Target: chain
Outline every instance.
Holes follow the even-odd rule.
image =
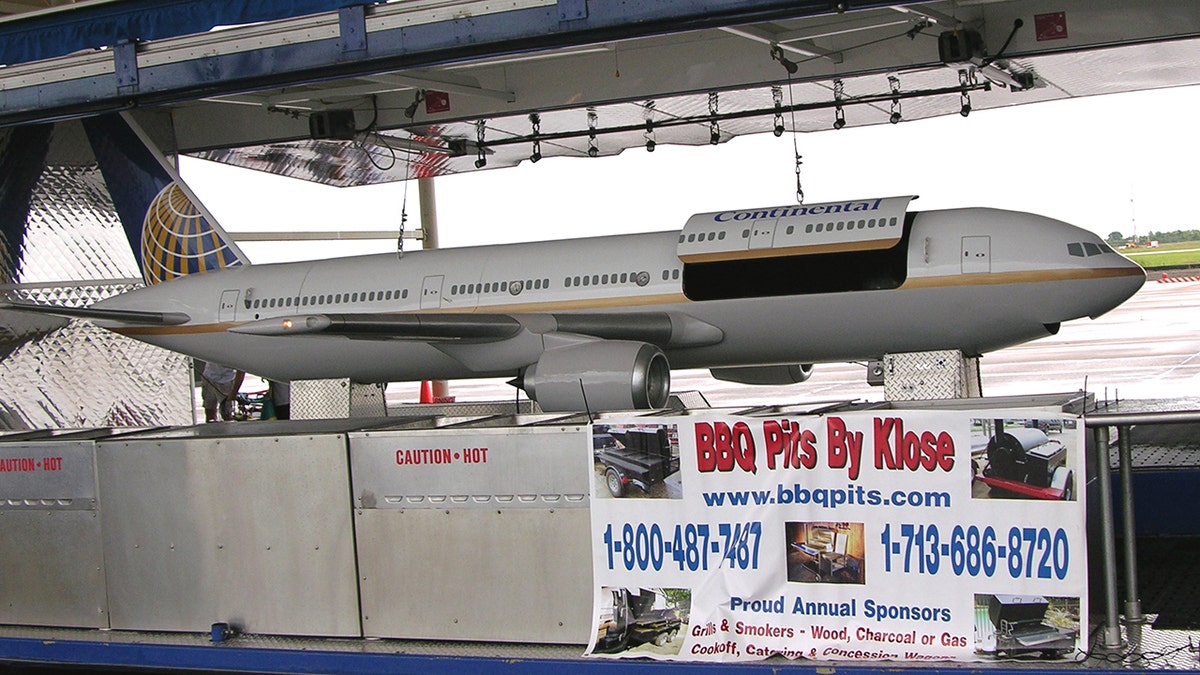
[[[794,169],[796,177],[796,193],[797,203],[802,204],[804,203],[805,196],[802,185],[801,173],[802,157],[798,149],[798,139],[799,131],[795,119],[795,107],[791,74],[789,69],[787,77],[787,81],[789,100],[789,107],[791,119],[794,160],[795,164]]]
[[[796,150],[795,155],[796,192],[797,203],[803,204],[805,197],[802,185],[801,176],[802,157]]]
[[[834,97],[836,105],[835,108],[835,119],[833,125],[834,130],[839,130],[845,126],[845,119],[844,110],[841,104],[844,96],[844,83],[840,78],[834,80]]]
[[[891,93],[893,96],[891,103],[891,114],[889,119],[890,123],[895,124],[899,123],[902,119],[900,99],[898,95],[900,91],[900,83],[898,77],[890,75],[888,79]]]
[[[540,148],[540,115],[537,113],[530,113],[529,117],[532,127],[532,135],[533,139],[532,148],[532,152],[530,156],[530,161],[536,163],[543,157]]]
[[[782,91],[780,87],[772,85],[771,90],[774,107],[774,115],[773,134],[777,137],[781,137],[785,130],[782,112]]]
[[[716,146],[720,141],[720,127],[717,118],[719,111],[719,96],[717,92],[709,92],[708,97],[708,108],[710,120],[710,143]]]
[[[962,69],[958,70],[959,84],[963,88],[960,95],[960,113],[963,117],[967,117],[971,111],[971,103],[968,88],[976,83],[975,71],[972,67],[970,70]]]
[[[403,192],[402,207],[399,231],[397,241],[397,260],[402,259],[404,254],[404,240],[405,226],[407,219],[407,196],[409,180],[406,178]]]
[[[407,209],[407,204],[408,188],[411,181],[413,170],[413,163],[410,158],[406,160],[406,173],[403,193],[401,214],[399,230],[397,242],[397,260],[402,259],[404,254],[404,242],[405,226],[408,218]]]
[[[643,103],[645,124],[645,131],[643,135],[647,152],[653,152],[656,147],[656,140],[655,136],[653,118],[655,103],[652,99]]]
[[[599,153],[596,132],[598,121],[598,116],[595,110],[589,109],[587,113],[588,133],[588,146],[587,153],[589,157],[597,157]]]
[[[484,150],[486,126],[486,120],[480,119],[475,122],[477,141],[477,159],[475,162],[475,167],[480,169],[486,166],[487,162]]]

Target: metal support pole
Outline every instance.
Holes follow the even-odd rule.
[[[438,238],[435,188],[433,178],[424,177],[417,179],[419,196],[422,239],[422,249],[429,250],[438,248]]]
[[[1140,644],[1142,626],[1144,619],[1138,591],[1136,543],[1132,475],[1132,460],[1130,430],[1130,425],[1118,426],[1119,469],[1120,473],[1123,524],[1126,595],[1124,606],[1127,631],[1131,644]]]
[[[436,205],[436,196],[433,178],[429,177],[417,178],[420,209],[422,240],[422,249],[427,250],[437,249],[438,245],[438,235]],[[434,400],[443,400],[449,396],[449,390],[447,380],[436,380],[431,382]]]
[[[1116,566],[1116,550],[1113,508],[1109,445],[1110,438],[1108,426],[1100,426],[1095,428],[1094,436],[1097,454],[1101,525],[1106,621],[1102,647],[1107,650],[1117,650],[1121,647]]]

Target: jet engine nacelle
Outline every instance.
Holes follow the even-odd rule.
[[[811,376],[813,369],[813,364],[755,366],[743,367],[715,368],[710,370],[711,375],[716,379],[744,384],[759,385],[785,385],[798,383],[806,381]]]
[[[545,351],[537,362],[526,369],[521,378],[521,386],[544,411],[556,412],[564,411],[650,409],[666,407],[670,388],[670,368],[664,353],[656,346],[641,342],[603,340],[558,347]]]

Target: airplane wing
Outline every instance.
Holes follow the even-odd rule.
[[[500,340],[512,337],[521,332],[522,324],[508,315],[413,314],[347,313],[343,314],[313,314],[279,317],[250,322],[230,328],[229,332],[265,336],[286,336],[312,334],[337,335],[360,339],[395,339],[429,341],[466,340]]]
[[[633,340],[664,346],[697,346],[718,343],[724,336],[718,328],[682,314],[657,312],[625,313],[538,315],[537,320],[530,321],[508,314],[313,314],[279,317],[251,322],[230,328],[231,332],[267,336],[314,334],[337,335],[359,339],[390,339],[436,341],[496,341],[516,337],[523,329],[539,333],[567,333],[603,339]]]
[[[0,303],[0,310],[10,310],[62,317],[105,320],[145,325],[179,325],[190,321],[190,317],[184,312],[160,312],[119,309],[102,309],[91,307],[74,307],[7,301]]]
[[[10,311],[0,306],[0,342],[10,342],[45,334],[68,325],[68,320],[64,318],[42,314],[43,315],[33,315],[27,312]]]

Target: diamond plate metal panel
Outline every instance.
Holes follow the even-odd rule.
[[[80,123],[65,122],[54,125],[45,166],[33,190],[19,259],[8,277],[19,283],[56,283],[107,279],[140,278],[140,273]]]
[[[11,128],[0,130],[0,221],[0,269],[4,281],[11,281],[11,274],[20,255],[25,226],[33,190],[44,166],[53,126],[49,125],[35,125],[17,129]]]
[[[354,383],[347,379],[330,379],[326,380],[296,380],[291,383],[291,419],[325,419],[355,417],[378,417],[387,415],[385,396],[383,388],[376,384],[364,384]]]
[[[890,401],[959,398],[968,396],[966,361],[959,350],[941,350],[937,351],[889,354],[883,358],[885,398]]]
[[[143,427],[165,425],[192,424],[193,418],[190,359],[101,329],[86,321],[78,321],[18,347],[0,363],[0,426],[11,428]]]
[[[151,426],[193,423],[191,359],[102,330],[89,322],[67,322],[61,319],[19,316],[5,311],[0,320],[0,428],[48,428],[102,426]],[[55,124],[44,168],[32,190],[19,250],[7,263],[2,275],[13,282],[0,288],[1,295],[33,302],[82,306],[133,288],[140,273],[80,124],[70,122]],[[0,190],[18,189],[1,183]]]
[[[383,385],[377,384],[367,384],[351,383],[349,387],[350,400],[349,417],[375,417],[386,416],[386,403]]]
[[[98,169],[93,167],[48,166],[43,173],[33,194],[19,266],[16,277],[19,283],[57,283],[106,279],[137,278],[141,276]]]

